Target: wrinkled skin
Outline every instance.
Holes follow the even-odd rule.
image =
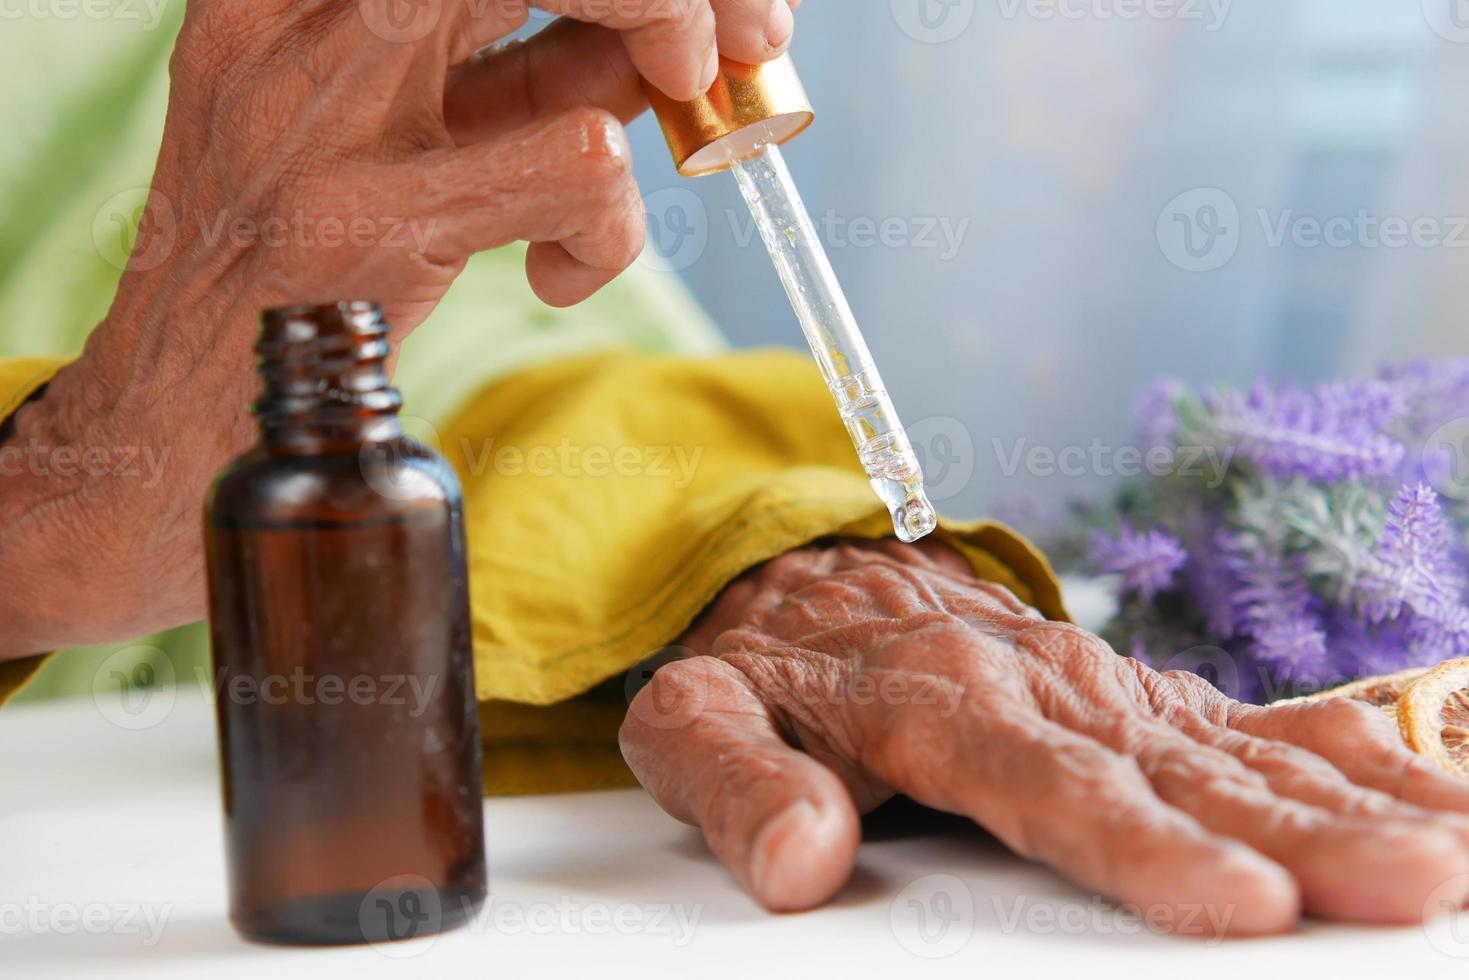
[[[1389,923],[1421,920],[1425,901],[1442,883],[1469,870],[1469,787],[1438,772],[1405,750],[1389,718],[1365,704],[1336,701],[1264,708],[1235,703],[1192,674],[1155,672],[1075,626],[1046,621],[1001,587],[977,581],[963,558],[938,543],[913,547],[892,543],[814,546],[771,561],[729,587],[682,641],[692,656],[662,667],[632,704],[622,734],[624,754],[642,782],[672,815],[701,827],[711,849],[753,896],[773,911],[811,908],[834,896],[855,867],[861,814],[898,792],[928,806],[971,818],[1021,855],[1041,861],[1089,889],[1134,905],[1182,930],[1259,934],[1288,930],[1302,913],[1334,920]]]
[[[474,252],[528,240],[527,276],[541,299],[558,306],[578,303],[630,266],[642,249],[647,225],[622,124],[647,108],[639,75],[675,98],[691,98],[712,81],[716,51],[752,63],[782,54],[793,34],[792,0],[536,0],[535,7],[569,16],[522,44],[475,54],[527,21],[527,0],[191,0],[171,65],[172,85],[165,133],[137,243],[110,312],[90,337],[84,354],[14,418],[13,444],[47,446],[55,457],[112,451],[164,461],[158,483],[78,467],[4,477],[0,490],[0,660],[68,646],[124,640],[197,620],[206,610],[199,503],[213,475],[254,441],[247,409],[257,390],[251,350],[261,309],[288,304],[365,298],[381,300],[399,341],[428,316]]]

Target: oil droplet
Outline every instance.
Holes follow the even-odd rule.
[[[906,543],[913,543],[929,535],[937,528],[938,518],[935,509],[922,491],[917,491],[909,496],[893,514],[895,531],[899,539]]]

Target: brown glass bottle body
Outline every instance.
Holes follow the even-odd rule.
[[[338,304],[268,313],[259,349],[266,390],[256,408],[263,442],[221,473],[209,495],[206,523],[216,703],[222,768],[231,918],[242,935],[271,943],[332,944],[405,939],[452,927],[475,914],[486,892],[479,736],[473,672],[461,495],[455,475],[441,457],[404,436],[395,418],[399,399],[386,380],[387,328],[371,304]]]

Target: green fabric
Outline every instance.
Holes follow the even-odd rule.
[[[168,60],[184,9],[183,0],[111,0],[109,17],[87,16],[96,5],[50,6],[51,15],[4,19],[0,37],[0,232],[0,356],[74,355],[110,305],[157,155],[168,90]],[[722,340],[673,275],[639,264],[593,299],[570,311],[549,310],[534,297],[524,279],[522,246],[476,256],[433,316],[404,345],[395,380],[405,394],[409,427],[431,435],[471,393],[501,375],[542,360],[606,350],[702,354],[722,349]],[[121,677],[160,677],[168,663],[186,681],[207,664],[204,629],[198,625],[129,644],[74,652],[54,660],[21,697],[31,699],[86,691]]]

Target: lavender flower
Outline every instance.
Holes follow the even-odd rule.
[[[1220,640],[1231,639],[1237,635],[1237,627],[1242,619],[1238,605],[1242,585],[1237,575],[1230,551],[1230,534],[1221,528],[1216,528],[1191,550],[1186,572],[1188,590],[1203,618],[1205,627],[1212,636]]]
[[[1369,571],[1360,587],[1365,597],[1361,603],[1361,613],[1368,622],[1379,623],[1400,618],[1405,608],[1431,619],[1456,616],[1466,584],[1463,571],[1455,565],[1451,548],[1451,530],[1438,503],[1438,495],[1427,485],[1404,486],[1390,504],[1386,524]]]
[[[1170,378],[1163,378],[1148,386],[1134,402],[1133,415],[1133,426],[1138,438],[1140,448],[1145,452],[1158,447],[1173,447],[1179,428],[1177,406],[1187,395],[1187,391],[1181,382]]]
[[[1220,484],[1161,477],[1127,488],[1115,508],[1132,516],[1116,536],[1092,535],[1090,554],[1094,568],[1123,577],[1121,609],[1106,634],[1138,655],[1170,656],[1180,644],[1223,646],[1238,660],[1240,694],[1269,699],[1303,688],[1469,655],[1469,507],[1441,500],[1429,485],[1458,459],[1430,435],[1448,423],[1469,417],[1469,365],[1466,361],[1418,362],[1382,371],[1372,380],[1338,381],[1312,387],[1259,382],[1247,391],[1218,391],[1197,397],[1169,380],[1150,387],[1138,400],[1134,422],[1143,446],[1200,447],[1228,454],[1235,462]],[[1073,519],[1069,538],[1073,554],[1086,526]]]
[[[1406,410],[1390,386],[1377,382],[1340,383],[1311,390],[1287,386],[1274,387],[1261,380],[1246,395],[1235,391],[1213,392],[1204,401],[1213,430],[1244,459],[1260,471],[1284,482],[1299,477],[1318,482],[1331,483],[1385,476],[1394,472],[1404,459],[1405,448],[1382,430]]]
[[[1150,602],[1160,593],[1169,588],[1178,572],[1188,560],[1188,554],[1177,539],[1159,529],[1138,534],[1128,522],[1124,521],[1116,537],[1098,531],[1092,535],[1092,559],[1098,569],[1105,574],[1117,574],[1123,577],[1124,593],[1135,593],[1143,603]]]
[[[1264,665],[1277,669],[1282,677],[1298,681],[1320,678],[1328,669],[1326,629],[1319,602],[1309,588],[1301,557],[1283,558],[1239,537],[1227,539],[1233,569],[1241,584],[1235,598],[1238,615],[1236,631],[1251,640],[1251,651]]]
[[[1407,441],[1418,441],[1446,422],[1469,415],[1469,358],[1442,362],[1419,360],[1384,369],[1379,375],[1382,382],[1390,387],[1407,406],[1403,436]]]

